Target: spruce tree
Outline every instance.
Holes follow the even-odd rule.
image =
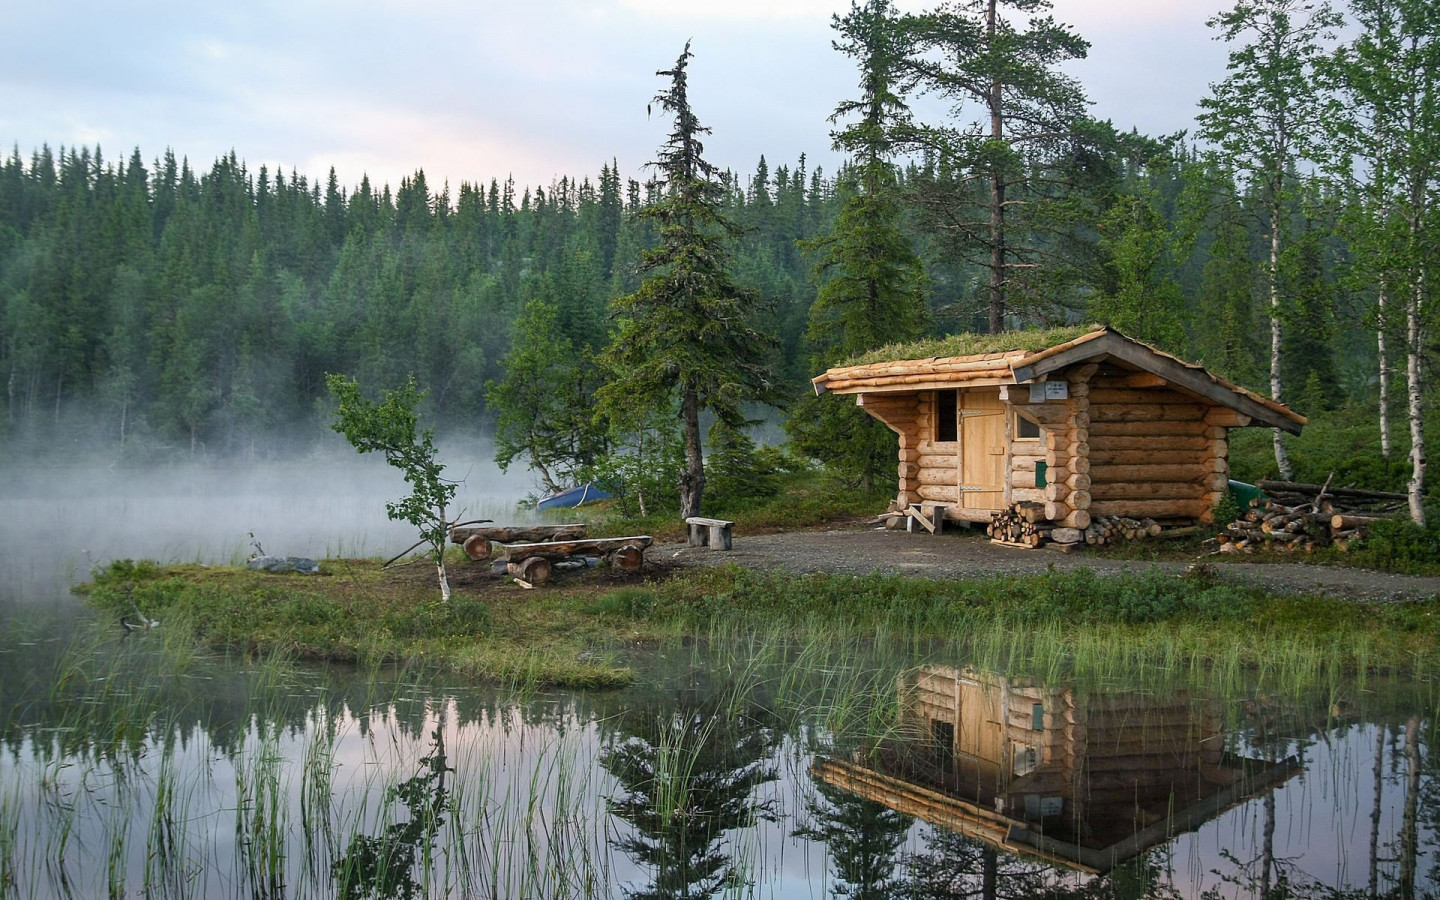
[[[810,311],[807,338],[813,368],[818,371],[853,355],[890,343],[916,339],[924,330],[925,279],[921,264],[901,226],[896,175],[892,164],[894,132],[909,127],[910,111],[895,89],[896,70],[906,51],[905,35],[898,27],[890,0],[869,0],[864,5],[854,4],[847,16],[833,19],[841,38],[833,45],[860,64],[860,98],[841,102],[830,119],[835,124],[856,116],[833,134],[836,148],[851,153],[854,160],[842,176],[844,199],[831,233],[803,245],[818,256],[813,275],[819,287]],[[893,438],[889,430],[850,403],[810,396],[801,400],[786,427],[799,450],[859,480],[868,491],[878,476],[893,465]]]
[[[688,96],[687,67],[692,56],[688,42],[672,68],[656,73],[670,82],[653,102],[675,122],[654,163],[663,194],[640,214],[659,225],[659,245],[642,253],[639,266],[643,279],[639,289],[612,302],[617,331],[604,356],[611,380],[598,391],[602,408],[623,409],[640,403],[655,408],[678,403],[687,462],[679,480],[682,518],[700,514],[705,483],[700,415],[706,409],[733,426],[743,423],[741,403],[770,396],[772,389],[767,358],[774,341],[750,325],[760,300],[737,286],[731,276],[729,243],[737,230],[722,213],[723,190],[714,166],[703,157],[702,137],[709,133],[695,115]]]

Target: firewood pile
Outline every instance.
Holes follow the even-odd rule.
[[[1045,518],[1045,503],[1031,501],[1020,501],[996,514],[987,526],[987,533],[994,542],[1009,546],[1036,548],[1046,545],[1056,545],[1057,549],[1068,548],[1078,545],[1083,541],[1083,532],[1079,529],[1056,525]]]
[[[1262,481],[1258,485],[1267,495],[1267,499],[1253,502],[1241,517],[1227,526],[1217,537],[1220,552],[1254,552],[1255,548],[1284,552],[1313,552],[1316,548],[1332,547],[1343,552],[1353,543],[1362,538],[1373,523],[1392,518],[1405,509],[1406,494],[1365,490],[1351,487],[1331,487],[1328,480],[1324,485],[1289,482]]]
[[[1099,516],[1093,518],[1090,525],[1084,530],[1084,539],[1087,544],[1102,546],[1119,542],[1161,536],[1162,526],[1152,518],[1137,519],[1117,516]]]

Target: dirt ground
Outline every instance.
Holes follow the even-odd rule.
[[[1052,567],[1062,570],[1088,568],[1103,574],[1142,571],[1153,568],[1178,574],[1185,572],[1194,562],[1110,559],[1086,552],[1065,553],[1049,550],[1019,550],[992,545],[980,532],[947,533],[940,536],[860,527],[757,535],[735,535],[732,552],[725,553],[673,544],[655,546],[648,555],[652,560],[671,565],[734,565],[757,569],[778,569],[803,573],[866,574],[876,572],[931,578],[949,578],[1003,574],[1042,574]],[[1423,577],[1290,562],[1246,563],[1211,557],[1203,561],[1213,564],[1220,577],[1260,586],[1278,594],[1317,594],[1371,601],[1395,601],[1440,596],[1440,577]]]

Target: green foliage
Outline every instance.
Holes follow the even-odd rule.
[[[818,258],[811,276],[818,288],[806,333],[812,369],[821,369],[841,359],[884,345],[917,339],[924,331],[926,283],[923,266],[901,224],[900,190],[892,162],[893,132],[907,126],[911,114],[893,86],[908,42],[889,0],[873,0],[834,21],[843,39],[835,46],[856,60],[861,70],[861,98],[841,102],[830,121],[859,116],[834,134],[836,146],[855,156],[842,181],[844,200],[831,232],[801,245]],[[888,429],[848,403],[805,393],[792,409],[785,427],[797,451],[870,488],[886,471],[893,454],[893,438]]]
[[[386,504],[387,515],[392,520],[409,522],[418,529],[440,571],[442,594],[448,599],[443,563],[450,522],[446,511],[457,490],[457,484],[443,477],[444,466],[437,462],[432,430],[419,430],[415,408],[422,398],[412,376],[400,390],[387,391],[378,405],[363,396],[357,382],[342,375],[328,375],[327,383],[338,404],[333,429],[343,435],[359,453],[381,452],[388,464],[400,471],[412,490],[409,496]]]
[[[1143,188],[1118,199],[1099,222],[1100,248],[1109,254],[1115,285],[1113,293],[1093,298],[1088,313],[1129,336],[1173,351],[1183,346],[1181,291],[1173,276],[1170,230],[1158,207],[1154,189]]]
[[[923,222],[936,238],[936,250],[952,260],[968,263],[985,280],[983,307],[990,332],[1002,331],[1009,308],[1034,314],[1055,309],[1055,298],[1040,270],[1053,268],[1053,245],[1071,226],[1053,207],[1071,202],[1075,191],[1088,147],[1084,90],[1060,68],[1068,61],[1085,58],[1089,43],[1048,14],[1049,0],[1000,0],[989,3],[945,4],[927,12],[901,17],[899,25],[910,41],[903,71],[919,92],[932,94],[951,110],[975,116],[969,121],[903,128],[899,137],[937,162],[935,170],[925,172],[915,185]]]
[[[753,440],[741,429],[718,420],[709,429],[709,459],[707,465],[707,484],[717,498],[717,508],[725,509],[741,505],[746,501],[772,497],[778,492],[778,479],[782,461],[776,448],[757,448]]]
[[[606,452],[577,472],[578,479],[599,484],[614,495],[623,517],[633,518],[677,511],[680,507],[674,489],[685,466],[684,446],[680,438],[677,419],[666,408],[656,411],[637,406],[626,410],[612,412],[607,418],[609,432]]]
[[[1373,407],[1353,405],[1322,413],[1310,419],[1302,434],[1290,440],[1288,445],[1298,481],[1322,484],[1333,471],[1335,485],[1348,485],[1377,490],[1404,491],[1409,472],[1409,463],[1399,456],[1387,461],[1380,452],[1379,433]],[[1273,456],[1269,455],[1269,434],[1261,429],[1237,429],[1230,433],[1230,463],[1232,478],[1251,483],[1276,476]],[[1430,440],[1440,439],[1440,420],[1427,423]]]
[[[641,254],[639,270],[643,278],[638,290],[612,301],[616,330],[604,357],[608,380],[597,393],[602,410],[615,415],[639,406],[655,409],[679,405],[687,462],[679,480],[682,516],[699,514],[705,481],[698,415],[706,408],[733,425],[742,422],[741,403],[771,395],[769,356],[775,342],[753,326],[760,298],[736,285],[732,275],[729,242],[737,230],[722,214],[723,188],[712,165],[704,159],[701,137],[709,132],[696,118],[688,100],[687,66],[691,55],[688,43],[672,69],[656,73],[668,79],[670,86],[655,97],[654,104],[675,120],[671,133],[654,163],[663,178],[664,195],[640,213],[659,226],[659,245]]]
[[[1428,510],[1427,525],[1421,526],[1409,521],[1382,521],[1371,526],[1363,540],[1351,547],[1344,560],[1347,564],[1386,571],[1417,574],[1435,574],[1440,571],[1440,523],[1436,508]]]
[[[603,444],[593,413],[594,366],[561,330],[558,310],[544,300],[530,300],[515,325],[516,337],[504,362],[505,377],[487,387],[487,404],[496,414],[496,460],[504,471],[519,457],[541,476],[548,491],[555,492],[571,484],[580,469],[593,463]]]

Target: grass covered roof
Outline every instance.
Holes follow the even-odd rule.
[[[1100,325],[1086,324],[1039,329],[1026,329],[994,333],[964,333],[881,347],[845,361],[842,366],[864,365],[894,360],[959,357],[1012,351],[1035,352],[1070,341],[1100,329]]]

